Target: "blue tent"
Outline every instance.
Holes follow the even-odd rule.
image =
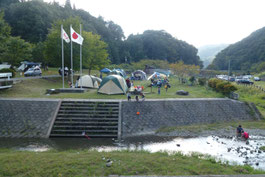
[[[103,68],[105,69],[100,70],[100,72],[105,73],[110,73],[111,71],[111,70],[107,68]]]

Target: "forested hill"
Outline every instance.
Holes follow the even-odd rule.
[[[126,40],[122,28],[118,25],[111,21],[106,21],[101,17],[97,18],[89,14],[90,13],[71,6],[70,0],[66,0],[65,5],[61,7],[57,2],[47,3],[40,0],[25,1],[21,0],[10,0],[8,1],[0,1],[0,9],[4,9],[4,18],[11,28],[11,36],[19,36],[26,41],[39,46],[46,40],[49,30],[56,21],[73,17],[79,17],[83,25],[83,30],[100,35],[103,41],[107,42],[109,58],[111,62],[117,64],[125,62],[125,60],[131,62],[138,61],[142,59],[160,59],[167,60],[170,62],[174,62],[180,60],[187,64],[202,64],[198,57],[196,48],[183,41],[178,40],[164,31],[147,31],[140,35],[130,35]]]
[[[250,35],[244,39],[234,44],[229,46],[216,55],[216,57],[213,62],[212,68],[220,69],[223,70],[227,70],[229,61],[230,59],[231,61],[230,65],[232,70],[238,70],[259,71],[257,70],[260,66],[265,64],[265,27],[262,28],[254,32]]]
[[[197,55],[198,50],[194,47],[185,42],[172,37],[170,34],[164,31],[159,31],[147,30],[142,34],[130,35],[126,41],[126,48],[127,48],[131,58],[137,61],[141,60],[142,58],[167,60],[168,62],[173,63],[180,60],[184,61],[184,63],[189,64],[202,65],[202,63]]]

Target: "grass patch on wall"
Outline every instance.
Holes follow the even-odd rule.
[[[236,130],[236,128],[239,124],[242,125],[243,128],[250,129],[265,129],[265,120],[260,120],[258,121],[245,121],[227,122],[222,122],[210,124],[201,124],[193,125],[181,126],[163,127],[157,130],[156,133],[179,131],[200,132],[207,130],[217,130],[221,129],[232,128]]]

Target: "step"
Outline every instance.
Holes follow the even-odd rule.
[[[100,118],[100,117],[104,118],[113,117],[117,117],[120,115],[118,114],[95,114],[97,115],[93,114],[65,114],[59,113],[57,116],[57,118],[62,117],[81,117],[79,118],[83,117],[90,118],[96,117]]]
[[[103,128],[112,129],[118,129],[118,126],[84,126],[78,125],[80,126],[75,126],[67,125],[69,126],[61,125],[54,125],[53,128],[74,128],[72,129],[79,128],[96,128],[105,129]]]
[[[60,108],[59,113],[59,114],[66,113],[75,113],[73,112],[78,113],[103,113],[101,114],[105,113],[108,114],[114,113],[118,114],[119,113],[118,109],[117,111],[113,110],[115,111],[111,110],[112,111],[106,110],[61,110]]]
[[[62,106],[61,105],[60,110],[70,110],[74,109],[81,110],[111,110],[109,109],[115,110],[119,110],[119,107],[95,107],[97,108],[91,107],[72,107],[66,106]]]
[[[73,125],[75,126],[80,124],[84,125],[88,124],[89,125],[94,124],[98,125],[102,125],[102,126],[106,124],[109,125],[117,125],[118,123],[118,121],[114,121],[110,122],[111,121],[105,122],[84,122],[86,121],[81,122],[77,122],[77,121],[72,122],[66,121],[68,122],[58,121],[57,123],[57,121],[53,124],[56,125]]]
[[[62,102],[61,105],[64,106],[87,106],[91,107],[89,106],[93,107],[97,107],[112,106],[116,106],[114,107],[119,106],[119,103],[104,103],[106,104],[102,103],[99,104],[95,103],[68,103]]]
[[[52,134],[54,132],[65,132],[63,133],[70,132],[80,132],[81,135],[83,132],[90,132],[90,133],[94,132],[95,133],[100,133],[98,134],[103,133],[117,133],[117,130],[95,130],[85,129],[83,130],[52,130]]]
[[[95,118],[97,117],[92,118],[88,117],[90,118],[76,117],[58,117],[57,119],[56,117],[55,123],[57,120],[62,121],[60,120],[73,121],[77,120],[92,121],[118,121],[118,118]]]
[[[51,134],[50,137],[82,137],[86,138],[85,137],[84,135],[80,134]],[[113,138],[117,137],[117,134],[88,134],[85,136],[91,137],[96,137],[100,138],[107,137],[112,138],[113,136]]]

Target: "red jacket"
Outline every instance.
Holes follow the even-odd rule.
[[[249,134],[246,132],[244,132],[243,135],[244,138],[247,139],[249,138]]]

